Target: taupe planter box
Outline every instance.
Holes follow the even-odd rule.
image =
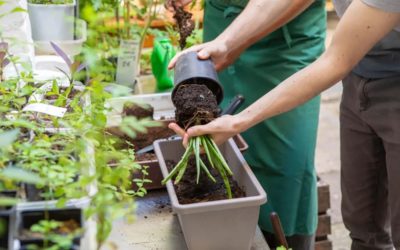
[[[189,204],[180,204],[171,181],[167,182],[167,189],[173,210],[178,216],[187,246],[191,250],[211,250],[218,249],[241,250],[250,249],[255,233],[258,220],[260,206],[266,202],[266,194],[264,191],[232,139],[219,147],[221,151],[234,174],[234,178],[238,183],[246,192],[246,197],[227,200],[205,202]],[[166,165],[166,161],[171,160],[178,162],[184,151],[181,139],[177,140],[159,140],[154,143],[156,153],[162,173],[165,178],[169,174]]]

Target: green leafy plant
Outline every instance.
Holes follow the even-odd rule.
[[[164,184],[173,177],[176,176],[174,183],[178,184],[182,178],[186,170],[190,156],[194,155],[196,159],[196,165],[197,177],[196,182],[199,183],[200,176],[200,172],[204,171],[213,182],[217,182],[211,174],[205,163],[204,163],[200,157],[201,153],[201,148],[204,148],[205,153],[210,164],[212,168],[214,168],[218,171],[222,178],[227,192],[227,196],[230,200],[232,198],[232,194],[228,176],[232,176],[233,174],[226,162],[222,154],[217,146],[213,140],[209,136],[205,135],[191,138],[184,154],[181,159],[175,167],[171,170],[169,174],[162,182]]]
[[[70,4],[74,3],[74,0],[28,0],[29,3],[36,4],[47,4],[45,5],[54,4]]]
[[[81,234],[82,229],[77,229],[72,232],[68,233],[56,233],[64,224],[64,222],[52,220],[46,219],[48,220],[42,220],[35,224],[31,226],[30,231],[36,233],[43,235],[44,247],[40,247],[33,245],[28,246],[28,248],[33,250],[40,249],[52,250],[71,249],[73,243],[73,239]]]

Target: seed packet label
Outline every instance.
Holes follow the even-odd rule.
[[[65,114],[67,110],[66,108],[58,107],[51,105],[40,103],[31,103],[33,104],[29,104],[23,108],[23,111],[29,111],[42,113],[57,117],[63,117]]]
[[[118,84],[126,86],[132,89],[135,87],[138,68],[138,55],[140,46],[139,45],[139,41],[133,40],[121,40],[117,63],[116,82]]]

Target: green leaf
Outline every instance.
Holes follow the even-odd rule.
[[[13,129],[15,130],[11,130],[1,133],[0,136],[0,148],[6,147],[12,144],[17,138],[19,134],[19,129]]]
[[[0,206],[12,206],[17,204],[20,200],[16,198],[8,197],[0,197]]]
[[[13,9],[10,13],[25,12],[26,12],[26,10],[20,7],[17,7]]]
[[[44,180],[41,178],[36,174],[26,170],[20,168],[14,167],[8,167],[6,168],[0,172],[0,176],[5,178],[9,178],[10,180],[19,181],[26,183],[35,184],[44,184]]]

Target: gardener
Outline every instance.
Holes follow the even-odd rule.
[[[352,240],[352,249],[394,249],[400,249],[400,83],[400,36],[399,29],[394,27],[400,24],[400,0],[366,0],[342,1],[336,0],[337,9],[341,14],[350,5],[339,23],[331,46],[317,61],[292,76],[237,115],[219,118],[204,126],[191,127],[186,133],[175,124],[169,126],[183,135],[185,143],[189,137],[204,134],[211,134],[216,141],[220,143],[233,135],[244,131],[266,119],[290,110],[309,100],[342,79],[344,87],[340,113],[341,135],[342,212],[345,225],[349,229]],[[227,32],[224,40],[218,38],[210,44],[198,47],[199,55],[208,54],[220,65],[232,64],[232,59],[222,56],[233,54],[235,47],[229,43],[237,40],[239,33]],[[244,22],[263,27],[262,19],[253,14],[243,17]],[[247,8],[262,9],[263,0],[252,0]],[[242,34],[250,29],[241,29]],[[266,135],[263,140],[271,141]],[[282,188],[288,183],[281,183]],[[293,203],[289,206],[297,206]]]
[[[204,25],[204,39],[211,42],[192,48],[196,50],[204,49],[199,53],[200,57],[208,57],[210,52],[219,47],[230,34],[235,34],[227,54],[212,54],[218,70],[226,69],[219,74],[219,78],[224,88],[224,100],[230,101],[236,94],[244,94],[247,106],[272,89],[285,79],[317,59],[324,49],[325,32],[326,28],[325,1],[321,0],[314,1],[310,0],[295,1],[291,0],[267,1],[254,1],[245,8],[248,0],[207,0],[205,4]],[[245,156],[264,188],[268,193],[268,203],[261,207],[259,223],[269,244],[274,247],[273,230],[268,215],[275,210],[280,216],[289,244],[296,249],[313,249],[314,234],[317,226],[317,204],[316,181],[314,166],[314,156],[319,110],[320,97],[316,97],[292,111],[261,123],[242,135],[251,146]],[[180,0],[183,5],[188,4],[192,0]]]

